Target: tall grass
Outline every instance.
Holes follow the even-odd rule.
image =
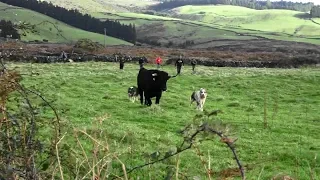
[[[125,64],[124,71],[118,70],[118,64],[108,63],[86,62],[88,63],[56,64],[39,64],[31,66],[31,64],[10,64],[9,68],[14,67],[23,72],[32,70],[40,74],[39,76],[26,76],[21,83],[28,87],[34,87],[45,94],[47,99],[57,99],[53,104],[59,111],[66,127],[73,127],[80,142],[74,141],[69,136],[74,133],[69,131],[59,145],[72,152],[92,153],[76,157],[66,154],[78,162],[86,163],[90,168],[84,169],[79,166],[77,172],[90,175],[99,173],[99,169],[106,163],[110,163],[114,174],[125,174],[123,168],[127,170],[137,165],[146,163],[153,152],[164,152],[173,151],[181,141],[181,137],[177,132],[190,122],[199,112],[195,111],[195,106],[190,106],[189,97],[193,90],[203,87],[208,90],[208,96],[205,106],[205,110],[219,109],[224,112],[217,117],[221,124],[229,124],[225,129],[232,137],[238,137],[236,148],[240,158],[245,167],[247,179],[270,179],[278,174],[282,174],[301,179],[310,179],[310,168],[314,177],[318,177],[319,167],[319,159],[315,158],[319,155],[319,116],[318,111],[320,104],[319,91],[320,71],[316,68],[284,69],[228,68],[204,67],[197,67],[197,72],[193,74],[190,66],[185,66],[182,71],[182,75],[168,81],[168,91],[164,92],[159,106],[147,107],[129,101],[126,92],[128,87],[136,84],[136,76],[139,68],[137,64]],[[179,164],[175,158],[134,172],[127,177],[154,178],[163,178],[172,172],[167,167],[178,167],[178,174],[203,178],[208,177],[203,167],[203,162],[209,160],[207,156],[201,160],[195,153],[195,149],[179,154]],[[199,148],[200,153],[210,151],[210,166],[213,174],[224,174],[224,170],[236,167],[236,163],[231,159],[231,155],[223,144],[209,141],[204,141]],[[263,128],[264,114],[264,107],[268,113],[268,128]],[[171,74],[175,74],[174,66],[164,66],[161,68]],[[108,117],[96,126],[96,117],[102,117],[108,113]],[[94,155],[97,149],[104,150],[105,153]],[[96,142],[91,134],[104,139]],[[268,101],[268,106],[264,106],[264,95]],[[88,164],[84,159],[87,155],[90,159]],[[156,66],[147,65],[148,69]],[[236,102],[237,106],[229,106]],[[207,161],[206,167],[210,167]]]

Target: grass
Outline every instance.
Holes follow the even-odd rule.
[[[117,13],[117,15],[130,18],[144,19],[153,20],[179,20],[181,19],[167,17],[152,15],[147,14],[133,13]]]
[[[145,0],[98,0],[100,1],[92,0],[41,0],[44,1],[50,2],[55,5],[63,7],[70,9],[79,9],[80,11],[88,13],[89,12],[130,12],[130,9],[135,8],[139,8],[151,5],[157,2],[152,0],[151,1]]]
[[[71,43],[76,41],[82,38],[87,38],[100,43],[104,43],[104,36],[100,34],[90,32],[75,28],[66,24],[44,15],[33,11],[17,7],[11,6],[0,2],[0,15],[1,19],[10,20],[15,23],[23,22],[24,21],[31,24],[36,25],[35,29],[39,33],[27,33],[26,36],[22,36],[22,40],[26,41],[30,41],[47,39],[49,42],[60,43]],[[129,45],[131,43],[111,37],[106,37],[106,44],[112,45],[116,45],[123,44]]]
[[[184,6],[173,10],[180,15],[189,15],[197,16],[201,21],[209,23],[221,25],[227,27],[236,27],[242,29],[248,29],[261,31],[285,33],[289,34],[293,34],[299,36],[315,36],[319,37],[320,31],[319,25],[314,23],[308,19],[308,14],[296,11],[286,10],[256,10],[243,7],[233,6]]]
[[[144,25],[148,25],[161,22],[161,23],[175,21],[180,21],[180,19],[173,18],[160,16],[152,15],[137,13],[126,12],[116,13],[108,13],[98,12],[96,13],[91,13],[91,15],[99,19],[104,20],[108,19],[113,20],[118,20],[122,23],[127,24],[135,24],[136,27],[139,27]]]
[[[320,24],[320,18],[313,18],[314,21]]]
[[[216,39],[237,39],[241,40],[256,39],[256,36],[271,39],[290,41],[302,42],[314,44],[320,44],[319,38],[320,30],[319,25],[306,18],[306,14],[300,12],[287,10],[262,10],[260,11],[242,7],[234,6],[219,6],[185,6],[168,11],[173,18],[135,13],[115,13],[111,14],[93,13],[94,16],[101,19],[115,19],[126,24],[135,24],[138,29],[138,37],[142,38],[157,37],[158,42],[168,43],[169,40],[178,43],[188,40],[193,40],[197,43],[201,43]],[[239,32],[247,35],[245,36],[238,36]],[[155,30],[162,26],[162,31]],[[313,20],[317,23],[317,18]],[[280,24],[276,26],[273,24]]]
[[[91,3],[91,1],[78,1],[72,0],[66,1],[56,0],[58,1],[46,0],[51,1],[57,5],[69,8],[75,8],[81,11],[92,15],[103,20],[107,19],[118,20],[122,23],[127,24],[135,24],[138,31],[138,39],[148,39],[153,38],[166,45],[170,40],[178,44],[189,40],[193,40],[197,43],[207,42],[211,40],[222,39],[237,39],[244,40],[257,38],[255,36],[271,39],[289,41],[302,42],[314,44],[320,44],[320,26],[307,18],[307,14],[296,11],[284,10],[256,10],[243,7],[222,5],[216,6],[192,6],[192,5],[176,8],[168,12],[172,17],[166,17],[137,13],[139,8],[143,8],[156,2],[154,1],[139,1],[133,0],[120,2],[116,1],[95,1]],[[160,32],[156,30],[159,26],[164,28]],[[238,36],[238,33],[245,33],[247,36]],[[316,19],[313,21],[317,22],[320,20]]]
[[[156,40],[165,44],[171,41],[175,43],[183,43],[187,40],[192,40],[196,43],[200,43],[205,42],[216,39],[237,39],[241,40],[254,39],[254,37],[246,36],[238,36],[236,32],[219,28],[205,23],[200,23],[173,18],[142,14],[136,13],[114,13],[110,14],[100,13],[94,13],[94,16],[101,19],[109,19],[118,20],[122,23],[127,24],[134,24],[138,29],[138,38],[144,38],[149,37],[156,38]]]
[[[131,103],[127,97],[127,88],[136,84],[136,77],[138,70],[138,64],[125,64],[124,71],[119,71],[118,64],[112,63],[86,62],[87,63],[57,64],[9,64],[10,69],[14,67],[23,72],[33,71],[38,72],[40,76],[25,76],[22,82],[26,87],[35,86],[49,100],[56,99],[54,105],[59,111],[68,126],[90,129],[94,118],[108,114],[109,118],[99,127],[108,134],[110,144],[125,151],[125,147],[130,146],[133,153],[129,156],[124,155],[119,158],[129,167],[144,163],[143,154],[157,151],[164,152],[181,143],[182,138],[176,133],[196,115],[195,104],[190,106],[189,98],[193,90],[205,87],[209,94],[204,108],[209,111],[219,109],[225,112],[218,116],[223,122],[229,124],[235,137],[239,138],[236,144],[241,161],[247,166],[247,179],[256,179],[262,170],[260,179],[268,179],[280,173],[288,174],[296,179],[309,179],[309,164],[313,164],[316,179],[320,177],[320,161],[314,157],[320,157],[320,118],[319,114],[320,104],[320,72],[318,68],[283,69],[231,68],[204,67],[196,66],[197,73],[192,75],[190,66],[185,66],[182,71],[182,75],[168,81],[168,91],[164,93],[159,106],[145,107],[137,103]],[[209,149],[211,153],[211,166],[214,171],[236,166],[229,151],[218,141],[206,142],[201,145],[201,151],[206,154]],[[204,180],[205,176],[199,157],[191,150],[180,155],[180,171],[192,177],[197,176]],[[147,178],[148,170],[153,169],[152,178],[161,179],[166,175],[165,164],[161,163],[135,172],[132,176]],[[175,74],[174,66],[164,66],[163,69],[171,74]],[[266,117],[269,127],[265,130],[263,122]],[[147,65],[146,69],[155,68],[155,66]],[[73,135],[69,133],[66,138]]]

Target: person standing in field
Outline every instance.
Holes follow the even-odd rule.
[[[180,74],[182,66],[184,65],[184,63],[181,57],[181,55],[177,61],[176,61],[175,65],[177,68],[177,74]]]
[[[124,67],[125,60],[124,57],[120,57],[120,62],[119,60],[120,66],[121,71]]]
[[[197,63],[198,62],[194,59],[193,58],[191,62],[192,68],[193,73],[195,73],[195,67]]]
[[[161,69],[160,68],[162,62],[162,59],[158,56],[156,59],[157,69]]]
[[[140,57],[139,60],[140,69],[142,69],[145,62],[146,62],[146,58],[144,57]]]
[[[114,54],[115,60],[117,62],[119,60],[120,69],[122,70],[124,67],[124,57],[117,53],[118,54]]]

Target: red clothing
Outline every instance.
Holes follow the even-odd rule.
[[[156,63],[159,64],[163,63],[162,62],[162,59],[159,57],[156,58]]]

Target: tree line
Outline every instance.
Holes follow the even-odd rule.
[[[264,0],[260,1],[256,0],[162,0],[162,2],[158,4],[149,7],[151,8],[151,9],[159,11],[161,10],[170,9],[182,6],[189,5],[218,5],[216,4],[229,5],[241,6],[245,7],[259,10],[268,9],[283,9],[300,11],[305,12],[309,12],[314,5],[315,4],[310,2],[308,3],[295,2],[287,1],[276,1],[272,2],[269,0]]]
[[[320,6],[314,6],[311,10],[311,14],[310,12],[311,16],[312,17],[316,17],[320,18]]]
[[[64,8],[53,5],[51,2],[49,3],[45,1],[42,2],[37,0],[0,0],[2,2],[7,4],[21,7],[35,11],[41,13],[58,20],[77,28],[96,33],[104,34],[104,28],[106,28],[106,35],[110,36],[124,40],[132,43],[136,43],[136,29],[134,24],[130,24],[128,25],[122,24],[118,21],[113,21],[107,20],[103,22],[98,19],[91,16],[87,14],[83,14],[78,11],[74,9],[68,10]]]
[[[13,39],[20,39],[20,36],[17,29],[15,28],[13,23],[11,21],[1,20],[0,23],[0,37],[6,38],[8,36]]]

